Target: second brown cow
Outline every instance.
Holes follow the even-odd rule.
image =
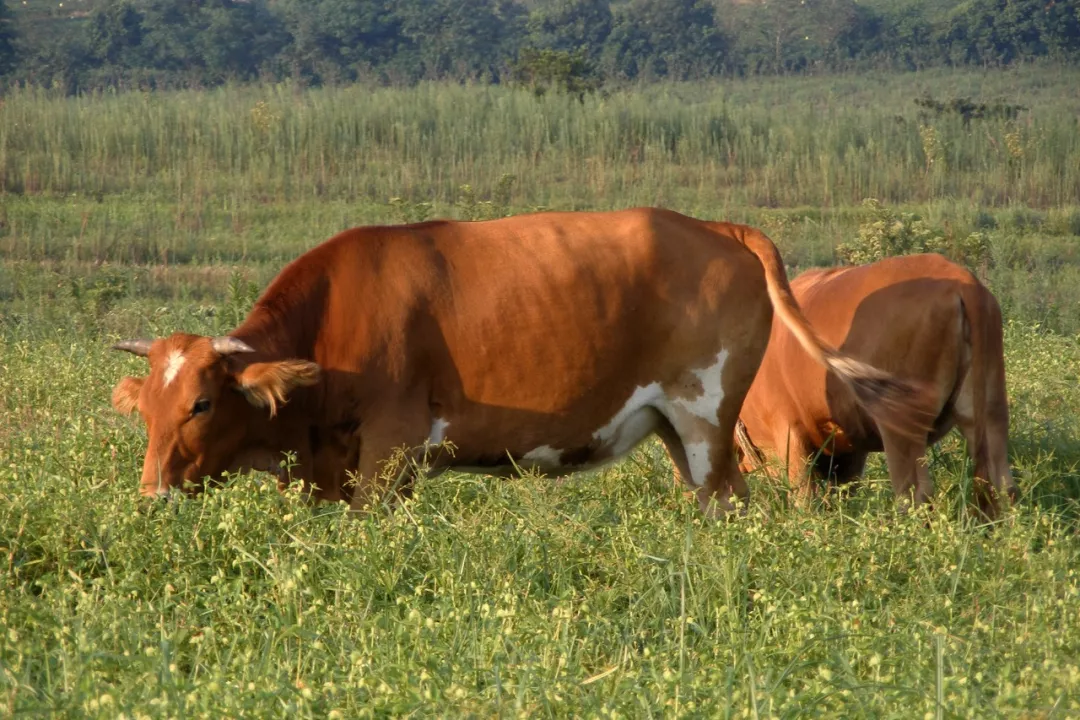
[[[803,502],[814,494],[816,477],[832,475],[841,483],[861,475],[869,452],[884,451],[893,488],[898,497],[910,497],[916,506],[931,498],[933,487],[924,454],[955,426],[964,434],[974,464],[975,494],[980,510],[989,517],[997,516],[1002,494],[1015,500],[1016,488],[1007,459],[1009,413],[1006,394],[1001,310],[997,301],[972,273],[939,255],[925,254],[891,258],[863,266],[809,271],[791,281],[792,291],[808,319],[827,343],[866,363],[932,389],[936,419],[925,437],[904,436],[879,425],[860,408],[849,390],[809,356],[787,328],[774,321],[769,346],[741,411],[740,441],[744,471],[768,458],[786,462],[790,481]]]

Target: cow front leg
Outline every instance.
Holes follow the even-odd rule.
[[[734,444],[734,420],[718,426],[682,411],[676,414],[670,426],[662,426],[658,431],[681,478],[696,496],[701,510],[708,518],[720,519],[738,507],[744,513],[749,497],[749,488],[738,464]]]
[[[775,451],[786,468],[789,486],[794,498],[794,505],[799,508],[809,508],[817,493],[816,480],[813,466],[810,460],[813,452],[809,440],[796,427],[783,426],[774,429]]]
[[[912,507],[917,508],[930,501],[933,492],[933,488],[926,457],[927,444],[925,439],[915,440],[900,436],[888,430],[881,433],[890,478],[894,493],[903,512]]]
[[[393,500],[399,497],[410,497],[417,470],[417,461],[423,452],[428,433],[429,421],[385,421],[361,427],[358,470],[351,484],[350,512],[359,513],[375,507],[385,499]]]

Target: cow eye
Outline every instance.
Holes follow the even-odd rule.
[[[194,405],[190,414],[193,416],[209,411],[211,404],[209,399],[199,399]]]

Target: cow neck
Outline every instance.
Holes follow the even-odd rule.
[[[312,321],[323,314],[328,284],[320,269],[309,262],[291,264],[284,269],[255,304],[245,320],[231,334],[254,348],[257,359],[266,361],[290,359],[315,360],[313,356],[316,337],[320,323]]]
[[[285,317],[265,306],[256,306],[242,324],[235,329],[230,335],[254,348],[255,352],[250,355],[250,360],[260,362],[289,359],[310,359],[302,347],[302,338],[296,337],[298,328]]]

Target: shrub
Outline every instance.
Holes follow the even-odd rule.
[[[515,84],[528,88],[538,97],[542,96],[550,90],[559,93],[574,95],[583,102],[585,94],[591,94],[600,87],[601,81],[593,64],[583,50],[567,51],[561,50],[526,48],[521,51],[519,58],[512,69],[512,79]]]
[[[991,249],[989,238],[984,232],[974,232],[962,238],[956,238],[930,226],[917,214],[897,211],[884,206],[875,197],[863,200],[863,206],[869,210],[869,218],[860,224],[857,239],[852,242],[839,245],[836,252],[843,262],[853,265],[871,263],[887,257],[932,252],[944,255],[954,261],[972,267],[983,266],[990,261]]]

